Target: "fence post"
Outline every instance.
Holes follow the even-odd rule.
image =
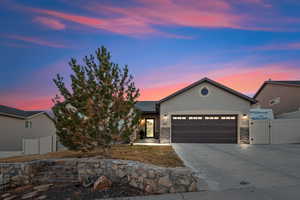
[[[269,144],[272,144],[271,136],[272,132],[271,129],[272,125],[271,122],[272,124],[271,120],[268,120],[268,126],[269,140]]]
[[[38,154],[40,154],[41,153],[40,148],[41,143],[40,142],[40,136],[38,139]]]

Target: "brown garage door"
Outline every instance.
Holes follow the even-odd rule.
[[[237,143],[237,115],[172,115],[171,120],[172,125],[171,130],[172,131],[171,135],[173,143]]]

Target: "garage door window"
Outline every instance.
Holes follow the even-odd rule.
[[[237,118],[233,116],[224,116],[220,118],[223,120],[235,120]]]
[[[193,117],[188,117],[189,120],[202,120],[203,118],[202,117],[192,116]]]
[[[186,120],[186,117],[173,117],[174,120]]]

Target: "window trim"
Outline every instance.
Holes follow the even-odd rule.
[[[30,120],[25,120],[25,128],[32,128],[32,121]]]
[[[201,87],[199,92],[202,97],[206,97],[210,95],[210,91],[208,87],[206,86],[202,86],[204,87]],[[207,94],[206,95],[202,94],[202,90],[203,90],[206,89],[207,90]]]

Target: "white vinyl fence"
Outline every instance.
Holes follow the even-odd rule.
[[[273,120],[251,120],[250,123],[250,144],[285,144],[300,143],[300,119],[275,119]]]
[[[43,154],[56,151],[57,142],[56,141],[56,136],[46,136],[48,137],[36,138],[24,138],[23,141],[23,151],[25,155],[39,154]]]

